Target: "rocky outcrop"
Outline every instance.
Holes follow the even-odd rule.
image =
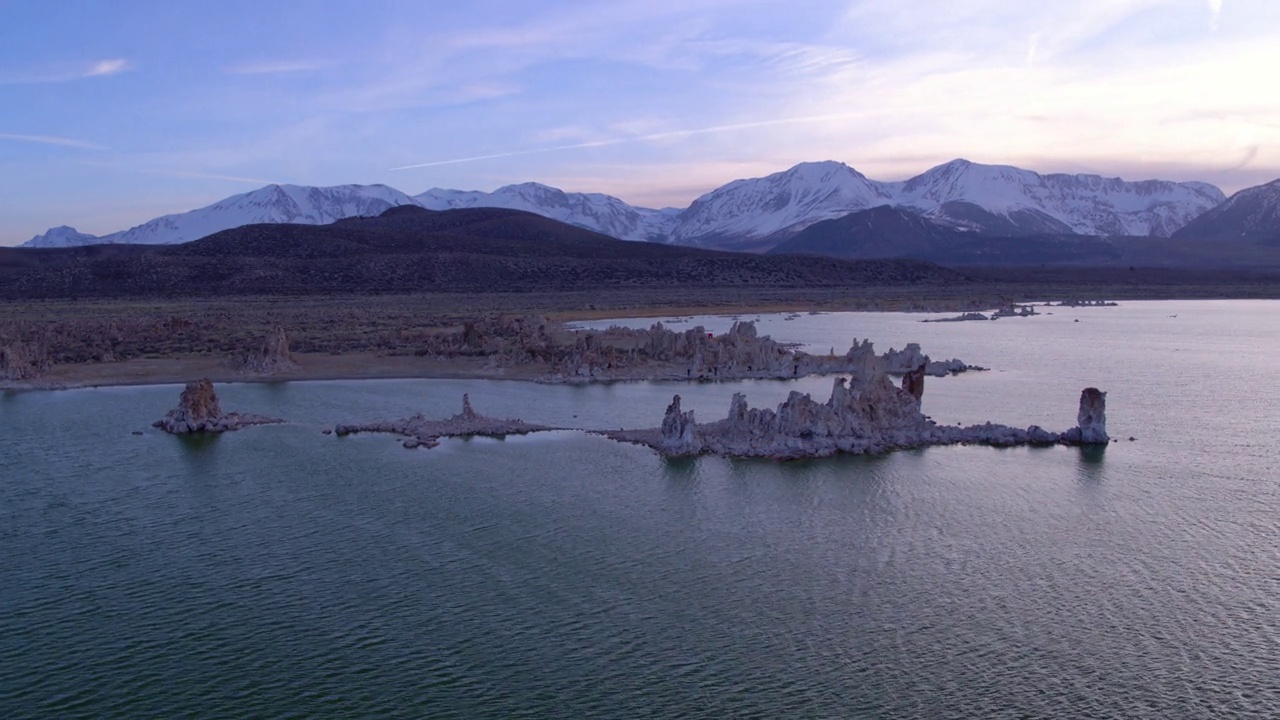
[[[442,437],[469,437],[474,436],[499,437],[555,429],[550,427],[527,423],[517,419],[494,419],[476,413],[471,406],[468,394],[463,394],[463,412],[442,420],[431,420],[420,414],[396,420],[362,424],[349,424],[339,425],[334,428],[334,434],[341,436],[365,432],[388,433],[406,436],[403,444],[405,448],[436,447]]]
[[[681,399],[678,394],[673,397],[673,402],[668,406],[660,429],[661,433],[661,449],[665,454],[677,456],[696,454],[700,445],[699,441],[694,434],[695,422],[694,411],[682,412],[681,407]]]
[[[978,312],[967,312],[960,315],[950,317],[925,319],[921,321],[925,323],[948,322],[981,321],[985,321],[993,319],[982,313]]]
[[[812,355],[758,334],[753,321],[736,321],[725,335],[715,336],[700,326],[684,331],[673,331],[658,323],[646,330],[618,328],[580,334],[570,352],[553,363],[553,371],[541,380],[553,383],[575,383],[616,380],[694,380],[791,379],[815,375],[848,373],[866,375],[874,366],[894,374],[902,374],[925,364],[927,374],[938,376],[985,368],[969,365],[959,360],[931,361],[914,342],[901,351],[892,350],[877,361],[869,341],[855,341],[844,355]]]
[[[52,364],[43,346],[38,343],[16,341],[0,346],[0,380],[14,382],[26,382],[38,379]]]
[[[700,426],[695,423],[692,411],[682,412],[678,395],[668,408],[660,429],[604,433],[615,440],[647,445],[670,457],[711,454],[733,457],[761,457],[781,460],[830,456],[838,453],[869,454],[934,445],[971,444],[1002,446],[1049,444],[1081,444],[1098,442],[1097,397],[1103,394],[1092,388],[1085,391],[1090,403],[1087,419],[1082,395],[1081,426],[1065,433],[1054,433],[1034,425],[1024,429],[991,423],[962,427],[940,426],[921,412],[920,395],[923,391],[923,374],[918,367],[900,389],[894,386],[882,371],[864,380],[836,378],[830,398],[824,404],[796,391],[774,410],[749,408],[742,393],[734,394],[726,419]]]
[[[187,383],[181,395],[179,405],[152,425],[172,434],[215,433],[238,430],[244,427],[255,425],[283,423],[283,420],[264,416],[238,413],[223,413],[212,383],[208,378]]]
[[[991,315],[992,319],[998,319],[1004,317],[1026,317],[1038,315],[1034,305],[1029,304],[1025,305],[1021,305],[1014,303],[1010,303],[999,308]]]
[[[984,371],[988,368],[970,365],[956,358],[937,361],[932,360],[923,353],[918,343],[909,343],[900,351],[892,348],[882,356],[884,371],[896,375],[904,375],[923,367],[923,374],[939,377],[970,371]]]
[[[871,343],[855,341],[845,354],[813,355],[759,334],[753,321],[735,321],[727,333],[714,335],[701,326],[678,331],[658,322],[646,329],[612,327],[602,330],[575,330],[541,316],[500,320],[492,318],[466,322],[458,330],[425,338],[414,354],[442,360],[457,357],[484,357],[486,367],[499,375],[509,370],[515,376],[553,384],[583,384],[597,382],[659,380],[683,380],[790,379],[819,374],[859,373],[866,369]],[[916,344],[899,351],[892,351],[885,365],[891,373],[900,374],[916,368],[924,355]],[[929,362],[926,373],[937,376],[984,369],[955,359]]]
[[[1086,299],[1071,298],[1062,300],[1058,304],[1046,303],[1050,306],[1065,307],[1115,307],[1119,305],[1116,302],[1099,299]]]
[[[1105,407],[1106,401],[1106,393],[1091,387],[1083,390],[1081,394],[1077,419],[1078,423],[1076,428],[1069,430],[1066,434],[1070,442],[1082,444],[1107,444],[1110,440],[1106,427]]]
[[[905,391],[911,395],[918,401],[922,400],[927,364],[923,362],[919,367],[904,374],[901,387]]]
[[[269,333],[258,348],[240,357],[237,363],[237,370],[242,373],[257,375],[270,375],[298,368],[291,355],[286,334],[282,327],[278,327]]]

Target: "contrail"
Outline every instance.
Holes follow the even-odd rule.
[[[210,179],[257,185],[286,184],[280,181],[240,176],[174,169],[151,167],[133,167],[117,163],[85,161],[80,165],[118,171],[139,173],[158,176],[203,179]]]
[[[249,184],[261,185],[284,184],[277,181],[247,177],[189,171],[158,169],[140,169],[141,172],[166,176],[202,179],[210,179]]]
[[[852,113],[831,114],[778,119],[716,126],[694,129],[671,131],[640,136],[597,141],[476,156],[436,161],[390,168],[391,171],[398,171],[528,155],[610,146],[633,143],[770,126],[805,123],[853,117]]]

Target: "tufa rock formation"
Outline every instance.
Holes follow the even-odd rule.
[[[667,409],[660,429],[610,432],[605,435],[616,440],[647,445],[668,456],[714,454],[731,457],[759,457],[781,460],[830,456],[837,453],[870,454],[934,445],[977,444],[996,446],[1105,443],[1105,432],[1099,436],[1100,402],[1104,394],[1090,387],[1081,397],[1080,426],[1065,433],[1054,433],[1035,426],[1022,429],[990,423],[965,427],[940,426],[922,414],[919,395],[923,390],[923,374],[918,367],[899,389],[881,372],[850,382],[837,377],[829,400],[821,404],[806,394],[794,392],[774,410],[750,408],[741,392],[734,395],[726,419],[700,426],[695,423],[692,411],[682,412],[678,395]]]
[[[552,372],[542,381],[558,383],[645,379],[695,380],[788,379],[812,375],[845,373],[866,374],[875,366],[894,374],[903,374],[925,364],[925,373],[939,376],[982,368],[954,359],[938,362],[930,361],[913,342],[901,351],[891,350],[877,361],[869,341],[855,341],[844,355],[812,355],[758,335],[753,322],[737,320],[725,335],[713,336],[700,326],[683,332],[671,331],[658,322],[646,331],[614,327],[601,332],[580,333],[572,349],[553,362]]]
[[[444,360],[456,357],[484,357],[487,368],[500,372],[510,369],[532,369],[539,382],[558,384],[650,380],[792,379],[817,374],[861,373],[873,359],[870,343],[855,341],[846,354],[812,355],[758,334],[754,322],[736,321],[727,333],[715,337],[700,326],[679,332],[657,323],[646,329],[613,327],[603,330],[573,330],[541,316],[502,320],[491,318],[467,322],[457,331],[425,338],[414,354]],[[887,352],[883,363],[887,371],[898,375],[917,368],[922,360],[927,362],[926,374],[941,375],[981,369],[958,360],[930,361],[915,343],[902,350]]]
[[[0,347],[0,380],[16,382],[22,382],[34,380],[40,377],[52,364],[43,346],[37,343],[26,343],[18,341]]]
[[[212,383],[207,378],[187,383],[181,395],[179,405],[152,425],[172,434],[215,433],[238,430],[244,426],[283,423],[283,420],[258,415],[234,413],[223,413]]]
[[[923,373],[931,376],[942,377],[967,371],[982,371],[987,369],[982,367],[969,365],[958,359],[935,361],[924,355],[918,343],[908,343],[903,350],[899,351],[892,348],[882,356],[884,371],[893,374],[900,374],[904,375],[923,366]]]
[[[902,389],[911,395],[918,401],[922,400],[927,363],[923,363],[915,369],[903,374],[902,385]]]
[[[1083,444],[1103,444],[1108,443],[1110,439],[1106,430],[1105,404],[1106,393],[1091,387],[1084,389],[1081,393],[1077,418],[1078,422],[1077,427],[1067,432],[1071,442]]]
[[[554,428],[527,423],[517,420],[488,418],[475,412],[470,403],[468,394],[464,394],[462,412],[444,420],[430,420],[419,414],[399,420],[362,424],[338,425],[333,432],[339,436],[365,432],[393,433],[407,437],[403,444],[407,448],[425,447],[429,448],[437,446],[441,437],[466,437],[475,436],[498,437],[516,434],[525,434]]]
[[[290,351],[287,337],[282,327],[278,327],[266,336],[259,348],[244,355],[239,359],[236,368],[239,372],[258,375],[269,375],[298,368],[293,360]]]
[[[677,394],[673,397],[673,402],[667,407],[661,427],[662,449],[666,454],[678,456],[696,454],[699,450],[700,445],[694,434],[695,420],[693,410],[681,412],[681,397]],[[736,400],[741,395],[734,395]]]

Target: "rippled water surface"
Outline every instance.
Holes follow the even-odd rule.
[[[920,316],[887,314],[764,316],[760,331],[822,351],[868,336],[883,350],[915,340],[934,357],[957,356],[993,371],[927,381],[924,410],[940,422],[1000,421],[1066,429],[1086,384],[1108,390],[1109,430],[1124,440],[1104,450],[956,448],[784,464],[711,458],[668,463],[648,450],[570,431],[499,440],[447,441],[435,450],[404,450],[390,436],[322,436],[333,423],[455,412],[466,390],[479,412],[560,426],[603,428],[653,426],[675,391],[705,420],[722,417],[735,390],[757,405],[777,403],[793,388],[826,396],[831,379],[691,385],[632,384],[579,388],[473,381],[364,381],[222,386],[223,408],[283,416],[297,422],[201,440],[174,439],[147,427],[177,401],[177,386],[0,395],[0,717],[1030,717],[1273,718],[1280,715],[1280,394],[1276,389],[1280,303],[1234,302],[1136,303],[985,323],[919,324]],[[697,322],[722,331],[728,318],[698,318]]]

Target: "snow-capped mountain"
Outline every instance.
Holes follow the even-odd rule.
[[[829,161],[799,164],[788,170],[757,179],[737,180],[701,196],[687,209],[680,213],[669,237],[670,243],[703,245],[746,244],[754,240],[796,232],[818,221],[842,216],[858,210],[893,202],[894,198],[886,184],[872,181],[843,163]]]
[[[1153,180],[1133,182],[1093,175],[1041,174],[1008,166],[984,165],[956,159],[902,182],[876,182],[839,162],[805,163],[764,178],[734,181],[697,199],[680,217],[671,237],[674,242],[693,244],[719,244],[730,238],[743,245],[751,241],[778,242],[813,223],[886,204],[917,212],[945,225],[999,235],[1022,235],[1038,233],[1067,233],[1097,235],[1166,236],[1224,199],[1222,192],[1212,185]]]
[[[69,226],[64,225],[49,229],[43,234],[35,236],[28,242],[23,244],[23,247],[77,247],[102,243],[101,237],[79,232]]]
[[[162,216],[127,230],[99,237],[79,233],[68,227],[56,228],[25,243],[22,247],[65,247],[92,244],[120,243],[141,244],[171,244],[193,241],[219,231],[254,223],[326,224],[345,217],[377,215],[394,206],[417,204],[411,197],[385,185],[345,185],[330,187],[312,187],[289,185],[269,185],[254,191],[230,197],[206,207],[184,213]]]
[[[1280,242],[1280,179],[1265,184],[1241,190],[1220,205],[1209,210],[1186,225],[1173,234],[1174,238],[1227,240],[1234,239]]]
[[[433,188],[413,198],[425,208],[435,210],[476,207],[495,207],[528,211],[624,240],[663,242],[667,239],[680,211],[675,209],[656,210],[632,206],[615,197],[598,193],[570,193],[538,183],[530,182],[502,187],[491,193]]]
[[[1041,174],[1008,166],[986,165],[956,159],[903,182],[873,181],[847,165],[834,161],[805,163],[766,177],[733,181],[696,199],[686,210],[634,207],[613,196],[596,193],[570,193],[536,183],[510,185],[490,192],[432,189],[413,198],[386,185],[350,185],[322,188],[275,184],[189,212],[161,217],[128,230],[101,237],[86,235],[67,227],[56,228],[25,243],[25,247],[62,247],[98,243],[181,243],[244,224],[268,222],[319,224],[357,215],[374,215],[396,205],[416,205],[435,210],[475,207],[495,207],[524,210],[623,239],[742,249],[766,250],[816,222],[884,205],[906,209],[953,228],[1006,236],[1046,233],[1166,236],[1224,200],[1222,192],[1208,183],[1153,181],[1130,182],[1095,175]]]
[[[1167,236],[1203,212],[1221,203],[1225,197],[1218,188],[1204,183],[1151,180],[1132,182],[1086,174],[1042,174],[1009,166],[976,164],[965,160],[954,160],[894,186],[895,203],[923,212],[931,218],[952,225],[1005,234],[1052,232],[1094,235]]]

